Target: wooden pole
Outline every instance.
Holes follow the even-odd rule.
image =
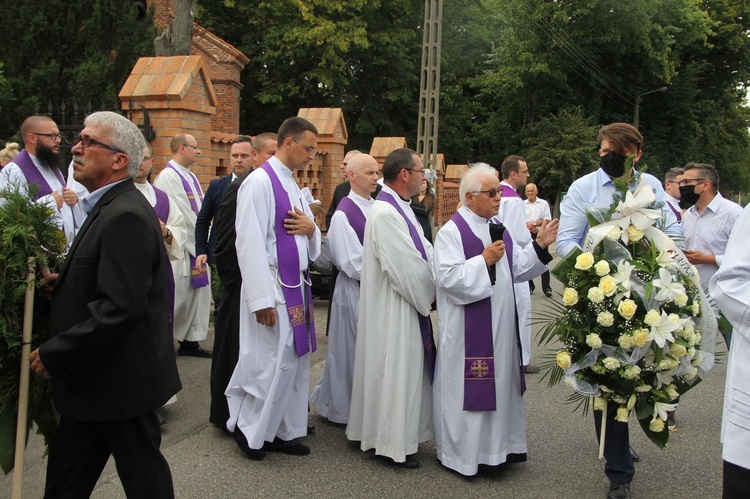
[[[33,318],[35,273],[33,256],[28,258],[28,273],[26,283],[24,317],[22,337],[22,347],[18,412],[15,453],[12,499],[22,499],[22,492],[23,470],[26,441],[26,435],[28,408],[30,367],[29,362]]]

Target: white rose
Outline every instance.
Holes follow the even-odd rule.
[[[632,225],[627,228],[627,233],[628,237],[631,242],[638,242],[643,238],[645,233],[641,230]]]
[[[645,393],[650,392],[652,388],[650,385],[646,384],[641,384],[635,388],[635,391],[639,393]]]
[[[656,310],[649,310],[646,315],[644,319],[644,321],[647,325],[652,326],[659,323],[660,319],[660,313]]]
[[[566,369],[571,366],[572,360],[570,354],[566,351],[561,351],[557,353],[556,358],[557,365],[562,369]]]
[[[679,397],[679,393],[676,386],[677,385],[671,384],[666,387],[665,391],[671,398],[673,400]]]
[[[588,270],[593,266],[594,262],[594,258],[592,254],[588,252],[585,252],[577,256],[576,261],[575,268],[581,270]]]
[[[679,363],[676,359],[667,356],[659,363],[658,367],[660,371],[669,371],[677,367]]]
[[[606,406],[607,403],[605,399],[600,396],[596,396],[595,398],[594,396],[594,405],[593,409],[597,411],[603,411]]]
[[[672,343],[669,348],[671,353],[674,357],[679,358],[687,354],[687,350],[686,347],[678,343]]]
[[[622,234],[622,230],[619,226],[615,226],[607,233],[606,237],[611,240],[613,241],[617,241],[621,238]]]
[[[602,344],[602,341],[599,335],[595,333],[591,333],[586,336],[586,344],[592,348],[596,349],[601,348]]]
[[[619,360],[613,357],[605,357],[607,358],[603,359],[602,363],[607,370],[613,371],[619,368],[621,364]]]
[[[615,419],[616,421],[626,423],[628,422],[629,415],[630,411],[625,407],[618,407],[617,412]]]
[[[595,271],[598,276],[604,276],[609,274],[610,272],[610,267],[609,263],[605,260],[599,260],[594,267]]]
[[[637,309],[637,304],[633,300],[629,299],[625,299],[619,302],[618,308],[618,312],[621,316],[627,320],[631,320],[635,314]]]
[[[649,429],[653,432],[659,433],[660,432],[664,430],[665,426],[664,421],[657,417],[651,421],[649,425]]]
[[[578,292],[573,288],[565,288],[563,295],[563,303],[567,306],[571,306],[575,305],[578,301]]]
[[[611,276],[607,275],[607,276],[602,277],[599,283],[599,287],[602,291],[605,296],[609,297],[615,294],[617,290],[618,285],[616,280]]]
[[[597,317],[597,321],[601,326],[605,327],[609,327],[613,325],[614,321],[614,317],[612,313],[608,312],[600,312]]]

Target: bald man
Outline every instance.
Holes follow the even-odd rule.
[[[348,423],[351,398],[357,328],[357,322],[365,222],[374,201],[371,196],[378,186],[378,163],[371,155],[357,154],[350,158],[346,172],[351,189],[347,197],[342,199],[332,217],[327,236],[332,260],[339,272],[331,301],[329,336],[329,347],[323,376],[313,392],[309,402],[317,406],[319,414],[335,423],[344,424]]]
[[[544,200],[538,197],[538,190],[536,184],[532,183],[527,183],[525,190],[526,198],[523,202],[526,216],[526,224],[531,234],[531,238],[535,240],[539,228],[545,220],[549,222],[552,218],[549,204]],[[552,297],[552,292],[550,284],[550,274],[547,270],[541,276],[543,292],[548,297]],[[529,282],[530,293],[534,292],[535,286],[532,278]]]

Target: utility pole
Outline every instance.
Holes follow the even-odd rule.
[[[442,39],[442,22],[443,0],[425,0],[425,9],[423,31],[423,45],[418,122],[417,151],[423,157],[424,167],[434,170],[438,167],[437,157],[439,113],[440,77],[441,45]]]
[[[667,87],[662,87],[660,88],[643,93],[637,95],[635,103],[634,117],[633,124],[636,129],[640,128],[639,127],[639,110],[641,97],[652,93],[659,92],[663,92],[667,91]]]

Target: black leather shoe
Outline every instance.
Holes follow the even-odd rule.
[[[248,444],[246,438],[239,428],[237,426],[232,434],[236,443],[241,451],[249,458],[255,460],[261,460],[265,458],[266,454],[265,450],[259,449],[251,449]]]
[[[309,424],[307,426],[307,434],[310,435],[315,433],[316,431],[316,429],[315,425]]]
[[[396,467],[404,468],[409,469],[415,469],[419,468],[420,464],[416,459],[409,455],[405,456],[405,461],[401,462],[397,462],[390,458],[386,456],[382,456],[386,462]]]
[[[553,294],[551,289],[545,289],[544,292],[545,296],[549,298],[552,298]]]
[[[167,422],[163,414],[158,410],[156,410],[157,417],[160,425],[164,425]]]
[[[631,499],[630,483],[614,483],[614,482],[609,485],[611,486],[607,495],[607,499]]]
[[[310,448],[300,443],[296,440],[286,441],[277,438],[272,442],[266,442],[263,447],[264,450],[268,452],[276,452],[290,455],[303,456],[310,454]]]
[[[177,354],[181,356],[193,356],[203,358],[212,358],[212,351],[203,348],[199,346],[199,347],[192,349],[188,349],[180,347],[177,351]]]
[[[629,450],[633,460],[633,462],[638,462],[640,461],[640,457],[639,456],[632,447],[631,445],[629,448]]]

